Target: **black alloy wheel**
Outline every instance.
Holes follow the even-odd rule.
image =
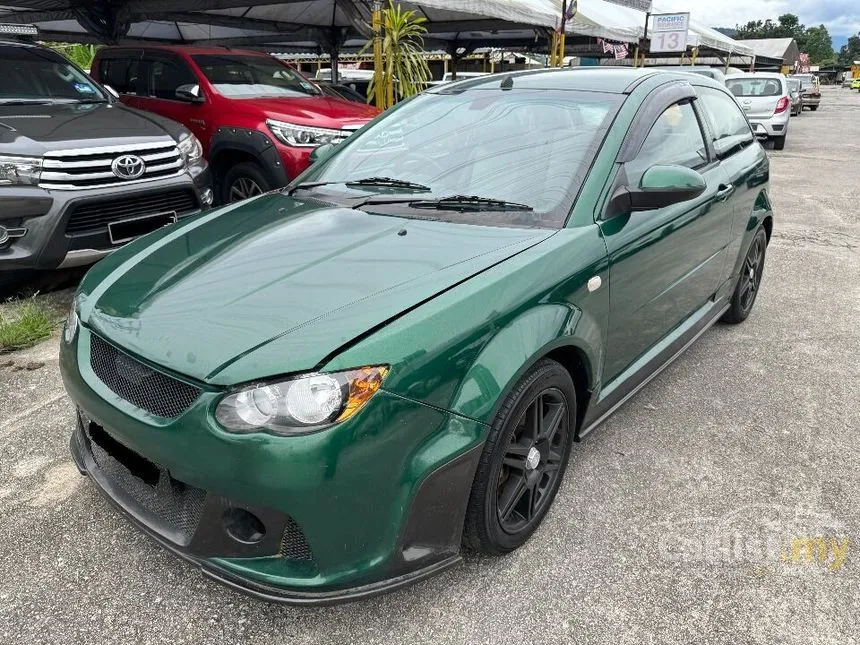
[[[472,551],[496,555],[509,552],[524,544],[541,523],[549,510],[558,491],[566,469],[574,437],[576,414],[576,391],[570,373],[558,362],[543,358],[530,368],[503,401],[493,420],[476,472],[468,503],[464,525],[463,545]]]
[[[731,300],[730,307],[722,319],[726,323],[736,324],[744,321],[751,312],[759,291],[763,274],[766,254],[767,238],[764,228],[760,226],[755,234],[742,264],[736,288]]]
[[[503,530],[509,534],[514,535],[529,527],[534,518],[539,515],[547,502],[559,476],[560,467],[568,446],[569,436],[569,412],[562,392],[554,387],[539,392],[528,405],[511,434],[510,441],[505,453],[497,487],[496,504],[497,517]]]

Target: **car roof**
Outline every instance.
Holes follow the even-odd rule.
[[[786,79],[785,75],[775,72],[742,72],[744,73],[734,75],[727,77],[727,80],[738,78],[747,78],[752,77],[765,78]]]
[[[644,80],[659,76],[669,79],[690,82],[693,76],[688,72],[678,72],[657,70],[652,68],[606,67],[580,67],[570,68],[529,70],[506,73],[500,73],[457,81],[447,84],[434,86],[426,91],[430,93],[451,93],[475,90],[498,89],[503,81],[512,83],[512,87],[518,89],[569,90],[589,91],[621,94],[630,92]],[[703,75],[696,75],[696,83],[717,87],[722,85]]]

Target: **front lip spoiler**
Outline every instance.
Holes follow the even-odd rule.
[[[89,472],[91,458],[86,455],[79,445],[79,432],[75,431],[70,438],[70,450],[77,468],[81,474],[90,477],[99,492],[117,508],[126,518],[147,535],[176,556],[199,567],[203,575],[234,589],[259,599],[288,605],[305,606],[321,606],[365,599],[386,593],[436,575],[460,562],[463,558],[458,554],[403,575],[365,585],[344,589],[317,592],[301,591],[268,585],[241,577],[209,561],[183,551],[139,520],[104,488],[98,478]]]

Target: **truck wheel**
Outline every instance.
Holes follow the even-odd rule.
[[[231,167],[225,174],[221,182],[220,191],[222,204],[228,204],[238,202],[267,192],[272,189],[270,183],[260,166],[252,162],[243,162]]]

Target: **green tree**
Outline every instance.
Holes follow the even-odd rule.
[[[427,30],[424,24],[427,20],[422,16],[418,16],[416,11],[403,9],[389,0],[389,6],[383,10],[384,37],[382,45],[384,62],[385,106],[378,106],[384,109],[392,106],[399,99],[409,97],[422,91],[432,77],[423,47],[423,36]],[[375,78],[368,86],[368,100],[371,100],[375,92]],[[362,53],[373,47],[372,40],[363,48]]]
[[[829,32],[823,24],[816,27],[810,27],[806,30],[805,37],[805,44],[802,50],[809,54],[810,62],[815,65],[831,64],[835,61],[835,57],[831,38]]]
[[[838,58],[838,63],[843,66],[849,66],[853,65],[854,61],[860,60],[860,31],[858,34],[848,38],[847,43],[841,49]]]
[[[77,44],[67,43],[47,42],[43,44],[54,49],[66,57],[86,71],[89,70],[99,46],[90,44]]]

